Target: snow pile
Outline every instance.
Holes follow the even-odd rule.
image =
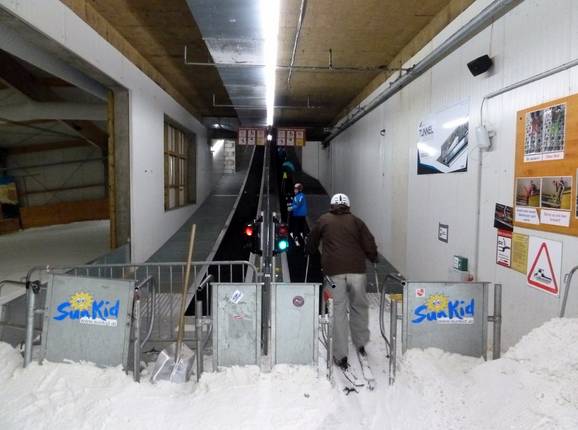
[[[39,265],[59,265],[84,264],[108,252],[109,228],[110,223],[107,219],[98,221],[89,221],[27,229],[13,234],[0,235],[0,279],[6,279],[17,280],[26,275],[31,267]]]
[[[193,428],[230,430],[237,429],[348,429],[403,430],[426,428],[430,430],[578,430],[578,319],[554,319],[529,334],[499,360],[487,362],[434,349],[409,351],[405,356],[395,386],[388,387],[383,345],[375,339],[368,349],[378,384],[376,391],[361,390],[346,397],[312,369],[293,366],[278,366],[270,373],[260,373],[256,367],[232,368],[222,372],[205,374],[197,387],[192,382],[180,385],[163,382],[153,385],[146,380],[138,385],[118,368],[100,369],[88,364],[34,364],[22,370],[20,353],[0,342],[0,430],[23,429],[183,429]]]
[[[451,430],[455,429],[482,430],[498,429],[551,430],[578,430],[578,319],[554,319],[528,334],[499,360],[485,362],[434,349],[407,351],[396,385],[386,395],[386,401],[378,419],[383,428],[401,429],[420,428]]]
[[[320,426],[326,411],[330,411],[334,402],[332,398],[337,395],[326,380],[319,378],[314,370],[303,367],[278,366],[270,374],[260,373],[257,367],[233,368],[222,372],[205,374],[198,386],[190,383],[180,385],[162,381],[153,386],[147,379],[138,384],[118,368],[101,369],[89,364],[64,364],[46,363],[42,366],[34,363],[27,369],[21,369],[22,361],[19,353],[6,344],[0,342],[0,430],[41,429],[165,429],[188,429],[192,428],[213,429],[295,429],[316,428]]]

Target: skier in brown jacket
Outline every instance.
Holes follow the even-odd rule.
[[[344,194],[335,194],[331,199],[331,208],[329,212],[321,216],[310,233],[308,251],[314,254],[322,241],[321,263],[325,275],[329,277],[334,285],[330,292],[334,299],[335,322],[334,327],[334,355],[336,364],[344,370],[349,368],[347,357],[348,353],[349,328],[351,331],[352,342],[360,355],[366,356],[365,345],[369,342],[368,314],[369,304],[366,289],[367,284],[366,265],[366,258],[375,263],[378,259],[377,247],[373,236],[362,220],[351,214],[349,198]],[[350,312],[350,319],[348,324],[347,317],[348,301]]]

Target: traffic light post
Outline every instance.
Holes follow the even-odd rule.
[[[243,231],[243,235],[246,241],[246,247],[250,247],[250,252],[260,256],[269,255],[272,257],[288,251],[290,245],[289,236],[289,228],[287,224],[279,221],[275,212],[272,214],[271,233],[272,240],[268,240],[265,227],[262,216],[250,223],[245,224]],[[270,251],[264,254],[263,250]]]
[[[263,240],[262,236],[263,226],[263,217],[261,216],[253,221],[253,222],[245,224],[243,228],[243,236],[245,239],[245,248],[249,248],[251,253],[261,256],[263,253]]]
[[[275,213],[273,219],[274,240],[273,243],[273,256],[274,256],[287,251],[289,248],[289,228],[287,224],[280,222],[277,218]]]

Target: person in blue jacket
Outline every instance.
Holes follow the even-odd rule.
[[[294,188],[294,196],[291,202],[288,206],[288,210],[290,213],[290,220],[289,224],[290,230],[290,234],[297,247],[305,244],[305,237],[308,232],[306,218],[308,214],[308,207],[306,198],[303,192],[303,185],[300,183],[295,183]]]

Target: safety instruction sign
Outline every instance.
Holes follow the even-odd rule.
[[[513,233],[512,238],[512,254],[511,267],[512,269],[525,274],[527,273],[528,255],[529,241],[529,237],[530,236],[518,233]]]
[[[238,131],[238,145],[264,145],[266,137],[266,130],[263,128],[242,128],[240,127]]]
[[[505,230],[498,230],[497,238],[496,261],[497,264],[508,268],[511,267],[512,245],[512,232]]]
[[[306,130],[301,128],[278,128],[277,131],[277,146],[304,146],[306,137]]]
[[[559,296],[559,291],[562,254],[562,243],[535,237],[530,237],[528,258],[527,281],[528,285],[537,288],[555,296]]]

